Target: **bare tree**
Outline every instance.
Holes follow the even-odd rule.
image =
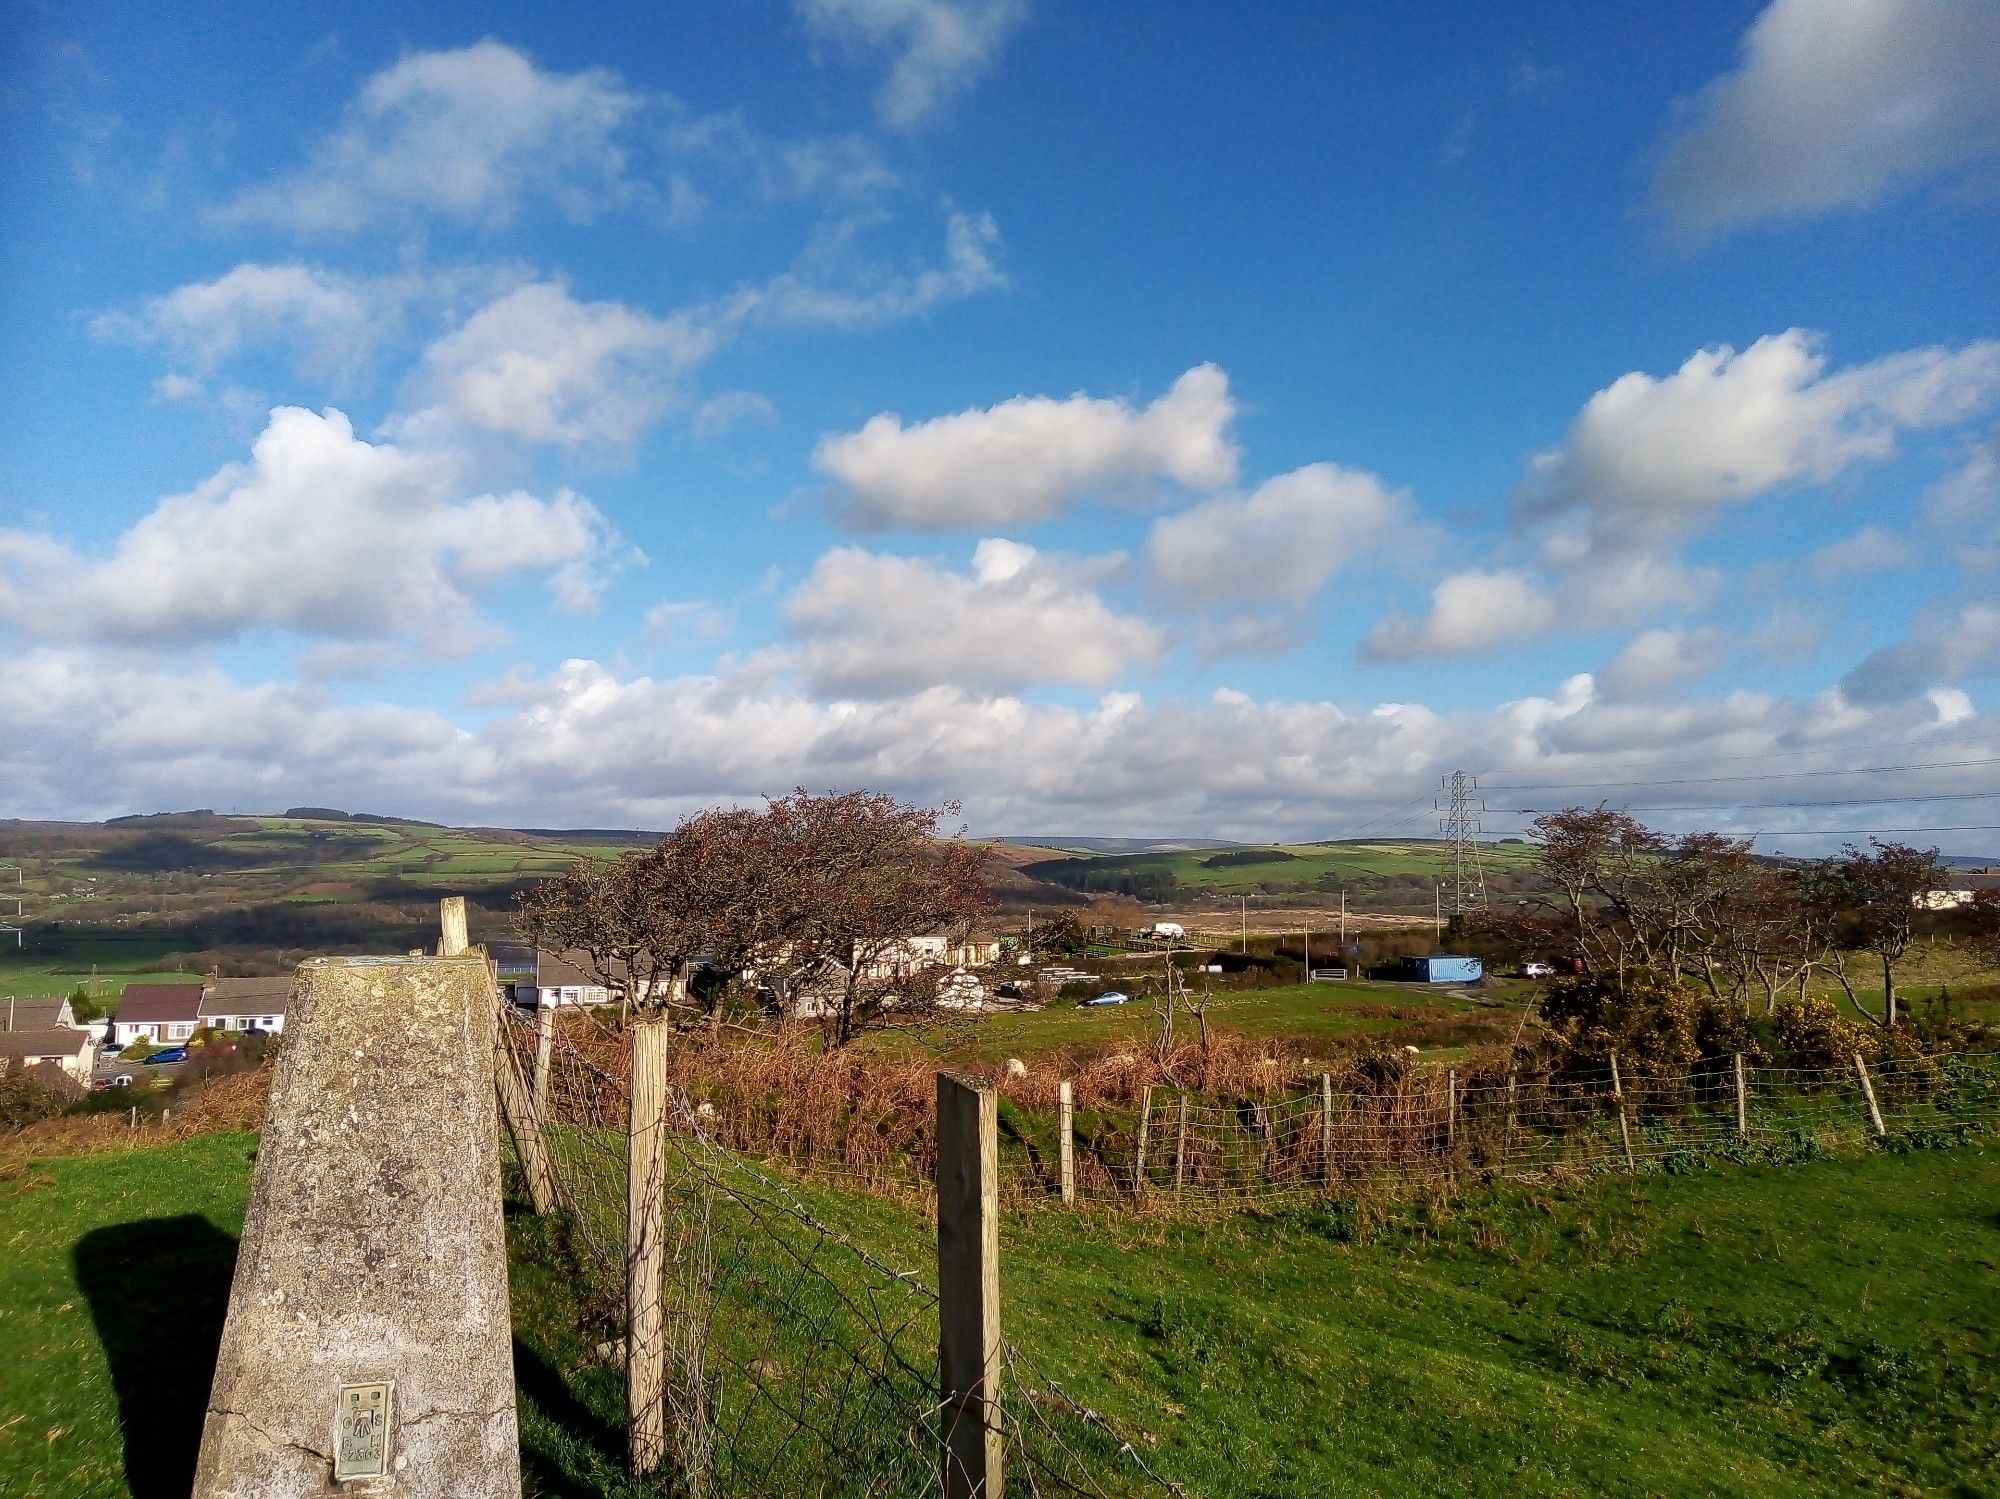
[[[1844,947],[1869,953],[1879,963],[1883,981],[1883,1013],[1879,1025],[1889,1029],[1897,1023],[1896,968],[1912,946],[1926,897],[1944,883],[1936,849],[1920,850],[1905,844],[1871,839],[1871,853],[1849,845],[1828,867],[1828,896],[1836,902],[1844,927],[1832,952],[1832,970],[1857,1012],[1866,1015],[1849,974]]]

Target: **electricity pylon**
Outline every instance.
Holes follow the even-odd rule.
[[[1476,776],[1459,769],[1443,779],[1441,791],[1434,804],[1440,815],[1443,837],[1450,845],[1450,872],[1441,896],[1444,910],[1453,917],[1463,917],[1484,909],[1487,902],[1480,838],[1483,800],[1478,797]]]

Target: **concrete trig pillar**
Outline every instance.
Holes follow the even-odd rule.
[[[330,958],[302,964],[272,1089],[202,1441],[194,1499],[299,1499],[303,1496],[517,1499],[521,1492],[493,1070],[495,1015],[487,959],[477,952],[454,958]]]

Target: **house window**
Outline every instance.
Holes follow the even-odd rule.
[[[192,1026],[187,1023],[174,1023],[168,1027],[170,1039],[184,1039],[191,1034]]]

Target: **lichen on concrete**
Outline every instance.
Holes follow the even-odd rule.
[[[195,1499],[300,1499],[304,1496],[461,1496],[465,1499],[518,1499],[520,1485],[494,1086],[495,1018],[487,960],[473,954],[452,959],[319,959],[300,968],[258,1159],[195,1481]],[[379,1479],[332,1480],[336,1411],[341,1385],[394,1381],[387,1475]]]

